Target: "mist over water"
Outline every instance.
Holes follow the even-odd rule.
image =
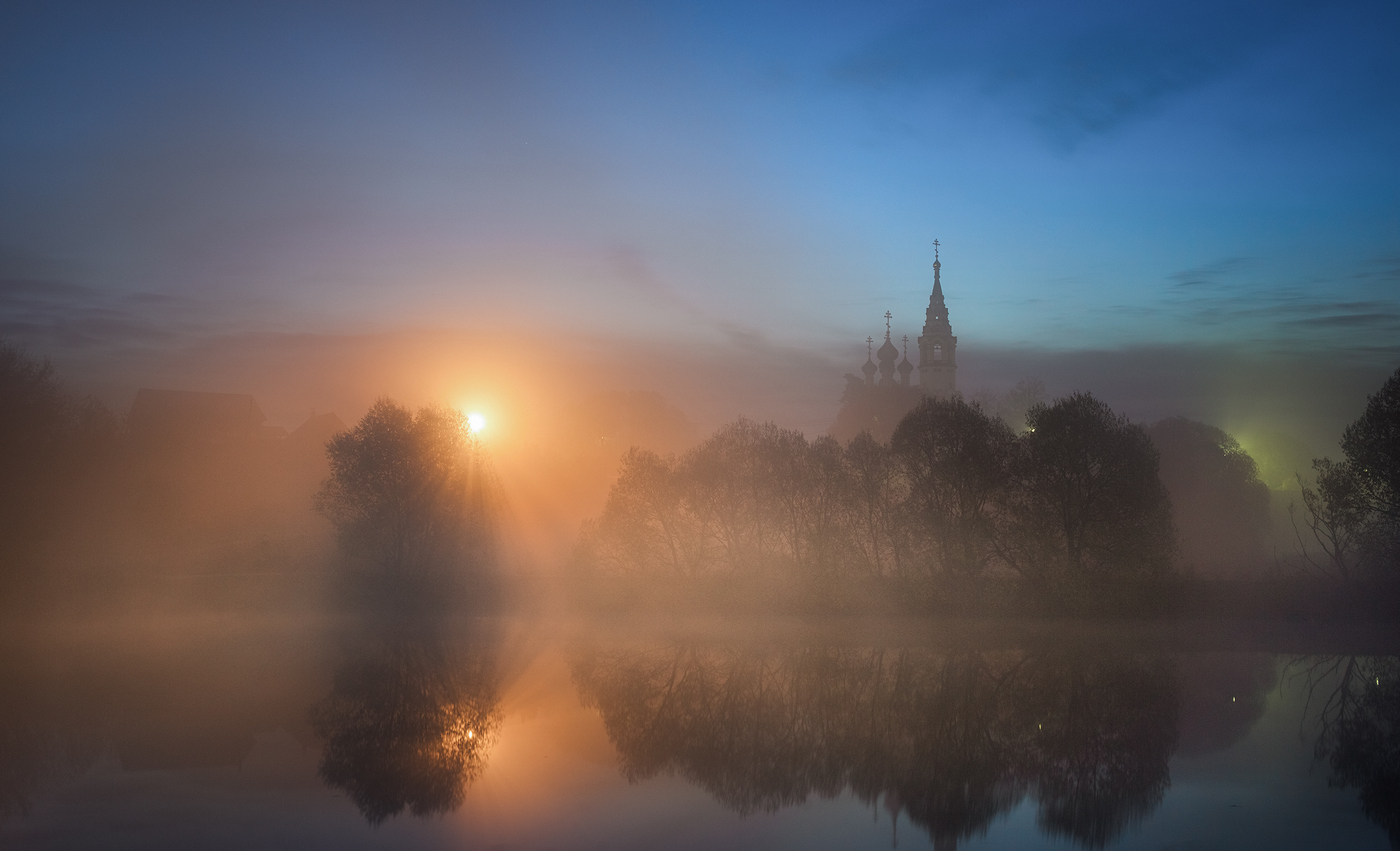
[[[754,848],[1400,848],[1400,134],[1400,13],[1387,2],[882,3],[104,3],[14,0],[0,6],[0,840],[3,848]]]

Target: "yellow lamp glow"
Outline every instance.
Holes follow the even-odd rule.
[[[467,418],[468,425],[472,433],[480,433],[486,428],[487,422],[483,414],[472,412],[474,413],[468,413]]]

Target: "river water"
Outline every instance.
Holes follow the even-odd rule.
[[[0,844],[7,848],[458,848],[573,849],[682,848],[1363,848],[1384,849],[1400,834],[1400,641],[1390,628],[1259,624],[1055,624],[986,621],[612,623],[586,619],[256,618],[201,616],[6,628],[0,665]]]

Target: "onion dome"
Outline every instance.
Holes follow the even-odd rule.
[[[901,379],[901,384],[908,385],[910,376],[914,368],[908,359],[907,354],[907,346],[908,336],[906,335],[902,339],[904,351],[902,359],[896,367]]]
[[[894,376],[896,369],[895,363],[899,355],[899,351],[892,344],[890,337],[890,322],[892,315],[887,311],[885,315],[887,327],[884,343],[877,353],[880,364],[879,369],[882,385],[887,384]]]
[[[872,358],[871,351],[872,337],[867,337],[867,360],[862,368],[867,384],[873,384],[877,368]]]

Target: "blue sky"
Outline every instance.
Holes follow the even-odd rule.
[[[514,3],[6,4],[0,24],[0,334],[60,357],[66,347],[120,347],[243,332],[373,333],[409,327],[558,329],[625,340],[799,347],[844,363],[893,310],[896,334],[917,334],[930,285],[931,240],[941,240],[951,319],[965,346],[1042,351],[1194,346],[1364,361],[1384,375],[1400,357],[1400,19],[1395,3],[1208,2],[1140,3]]]

